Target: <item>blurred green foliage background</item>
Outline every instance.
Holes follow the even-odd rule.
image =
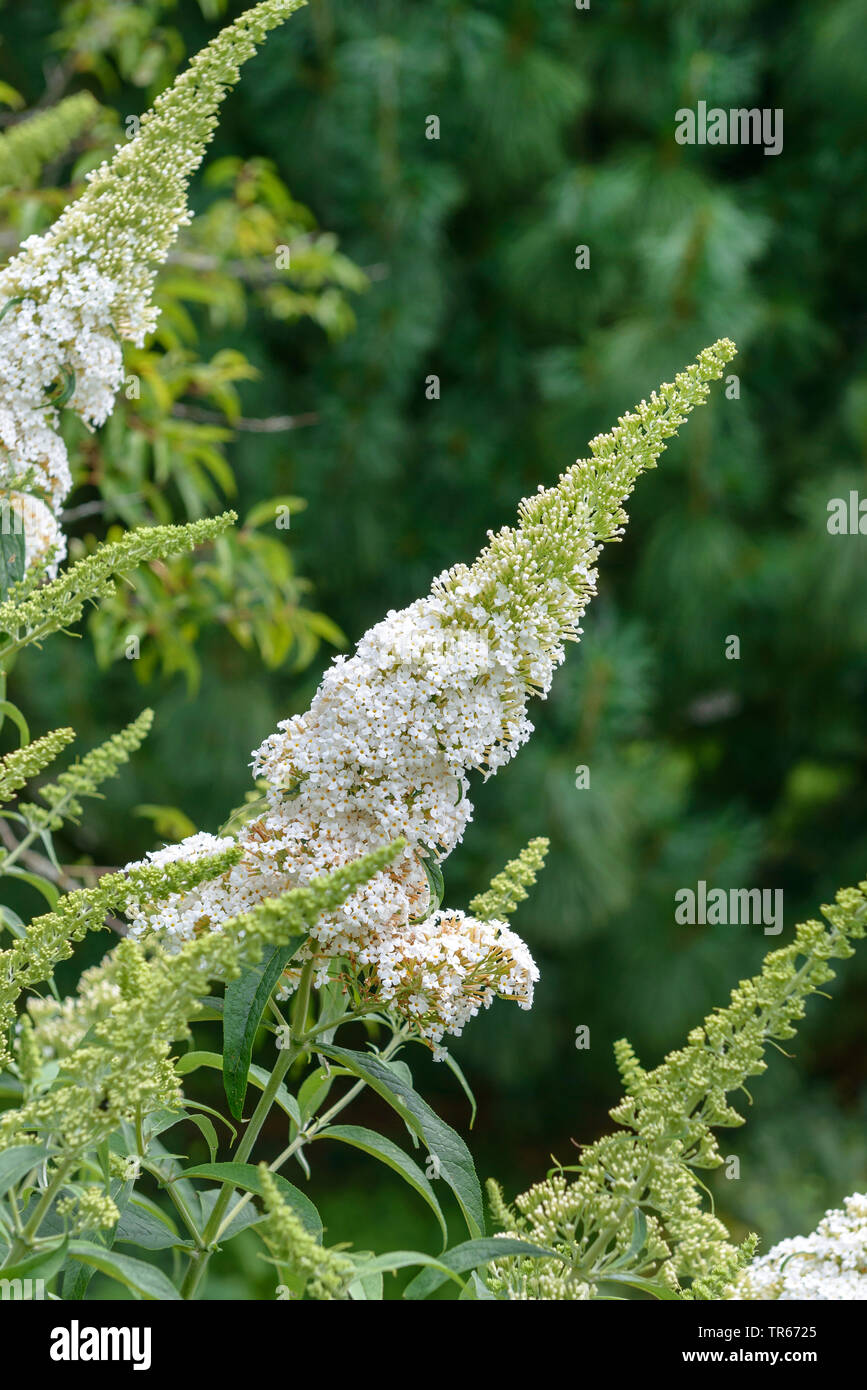
[[[619,1089],[610,1044],[625,1033],[651,1066],[834,889],[867,873],[867,538],[827,535],[827,501],[867,487],[867,369],[863,264],[867,178],[859,0],[721,0],[716,5],[532,0],[314,0],[267,43],[230,101],[193,200],[200,214],[159,283],[165,313],[155,343],[129,360],[143,387],[97,438],[72,436],[80,486],[70,501],[69,529],[81,550],[112,527],[235,506],[246,523],[230,547],[149,575],[80,640],[59,640],[20,664],[10,688],[38,731],[71,722],[87,747],[152,703],[158,719],[148,746],[68,846],[69,857],[119,864],[190,826],[215,831],[249,788],[249,752],[282,717],[304,708],[336,646],[425,591],[434,572],[473,554],[537,484],[549,482],[636,401],[722,334],[737,341],[738,398],[719,389],[637,491],[624,544],[605,553],[583,640],[534,714],[538,734],[513,765],[475,792],[476,821],[445,872],[449,903],[462,906],[534,834],[552,839],[547,871],[514,920],[543,972],[531,1013],[498,1004],[453,1046],[480,1099],[472,1146],[479,1169],[519,1191],[603,1130]],[[105,109],[39,188],[0,194],[6,248],[45,223],[189,55],[244,6],[219,0],[31,0],[0,5],[0,120],[86,87]],[[819,1000],[792,1049],[754,1087],[749,1123],[723,1146],[740,1160],[739,1180],[711,1179],[719,1215],[768,1242],[812,1227],[823,1210],[867,1182],[867,958],[848,964],[830,1002]],[[324,1146],[310,1184],[330,1236],[377,1248],[436,1248],[432,1220],[385,1170]],[[755,927],[676,926],[673,893],[698,882],[784,889],[786,929],[775,939]],[[676,109],[708,105],[782,108],[785,148],[680,146],[674,139]],[[466,1103],[449,1072],[413,1049],[416,1084],[452,1123],[466,1126]],[[229,1246],[212,1293],[229,1297],[263,1277],[251,1245]],[[272,275],[276,244],[292,246],[291,273]],[[124,639],[136,632],[142,658],[125,660]],[[290,528],[277,529],[274,498],[289,507]],[[590,1026],[590,1051],[575,1050],[577,1025]],[[590,269],[575,269],[577,245],[590,246]],[[740,636],[740,660],[724,658],[729,635]],[[575,787],[577,766],[590,768],[590,788]]]

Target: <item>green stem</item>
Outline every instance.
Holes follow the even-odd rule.
[[[338,1019],[336,1025],[333,1019],[327,1022],[320,1023],[305,1032],[298,1040],[299,1044],[303,1045],[323,1032],[370,1014],[376,1011],[375,1005],[363,1005],[354,1010],[347,1012]]]
[[[27,1254],[42,1222],[57,1192],[61,1187],[72,1164],[67,1162],[61,1165],[44,1191],[34,1211],[20,1235],[13,1242],[2,1267],[14,1265],[17,1261]]]
[[[0,873],[5,872],[9,865],[14,864],[42,832],[38,827],[30,830],[6,856],[0,863]],[[73,792],[69,792],[60,800],[56,806],[51,808],[53,815],[63,817],[73,796]]]
[[[296,1042],[281,1051],[233,1158],[232,1162],[243,1163],[247,1161],[269,1113],[285,1075],[301,1050],[301,1042]],[[203,1251],[192,1256],[181,1289],[182,1298],[192,1299],[202,1279],[215,1243],[221,1230],[224,1215],[235,1189],[232,1183],[226,1182],[222,1186],[202,1236]],[[292,1014],[293,1031],[302,1032],[309,1007],[312,978],[315,963],[312,959],[305,963]]]
[[[310,1126],[298,1135],[290,1144],[269,1166],[271,1172],[277,1172],[300,1146],[313,1138],[329,1124],[331,1120],[356,1098],[367,1085],[367,1081],[359,1080],[352,1086],[348,1092]],[[250,1201],[253,1194],[247,1193],[236,1204],[221,1225],[216,1237],[218,1240],[245,1205]],[[405,1041],[405,1032],[400,1029],[379,1056],[386,1061]]]
[[[204,1250],[203,1238],[197,1227],[192,1214],[174,1182],[164,1180],[158,1170],[150,1165],[144,1164],[145,1170],[157,1176],[177,1211],[184,1225],[192,1237],[197,1249]]]

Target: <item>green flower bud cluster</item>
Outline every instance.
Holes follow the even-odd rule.
[[[51,979],[56,965],[71,956],[74,943],[81,941],[88,931],[101,929],[108,913],[122,910],[131,895],[156,901],[174,891],[188,891],[210,875],[226,872],[238,858],[238,852],[230,847],[216,855],[195,862],[181,861],[169,866],[144,865],[132,871],[103,875],[96,884],[61,897],[54,911],[35,918],[30,924],[25,936],[0,953],[0,1064],[10,1057],[3,1038],[15,1014],[15,1004],[23,990]]]
[[[68,727],[55,730],[18,749],[11,751],[0,758],[0,803],[5,803],[31,778],[48,766],[75,737],[75,731]]]
[[[38,793],[50,809],[46,809],[31,803],[21,803],[18,808],[31,825],[44,829],[57,830],[62,826],[64,819],[77,818],[83,814],[80,798],[96,796],[102,783],[114,776],[118,771],[141,746],[153,723],[153,710],[145,709],[138,717],[122,730],[91,751],[59,776],[56,782],[43,784]]]
[[[754,1257],[759,1238],[754,1234],[750,1234],[736,1249],[727,1251],[704,1277],[694,1279],[690,1287],[682,1292],[683,1298],[690,1301],[719,1301],[730,1296],[732,1286],[750,1264]]]
[[[509,921],[518,904],[528,897],[528,889],[533,886],[544,865],[550,842],[547,838],[539,837],[531,840],[515,859],[508,862],[503,870],[493,878],[488,889],[471,900],[468,910],[470,914],[484,921],[497,919]]]
[[[0,445],[0,482],[13,493],[25,526],[25,565],[53,577],[67,549],[59,523],[72,480],[60,412],[69,408],[90,428],[99,428],[110,415],[123,379],[122,340],[141,346],[159,318],[153,295],[155,276],[181,226],[190,221],[186,188],[214,132],[219,105],[266,34],[303,4],[305,0],[264,0],[219,33],[142,118],[135,138],[117,147],[114,158],[89,174],[87,190],[67,207],[45,234],[30,236],[0,274],[0,390],[4,407],[3,436]],[[49,114],[55,124],[12,139],[22,153],[58,138],[57,113]]]
[[[308,932],[321,913],[337,909],[354,889],[387,866],[404,847],[400,840],[277,898],[267,899],[250,911],[224,923],[221,932],[206,932],[172,955],[125,937],[113,953],[115,999],[105,1015],[63,1059],[63,1085],[0,1117],[0,1149],[22,1141],[22,1136],[47,1132],[62,1151],[80,1153],[104,1140],[123,1121],[130,1122],[160,1108],[178,1107],[182,1097],[179,1078],[169,1057],[172,1043],[189,1035],[188,1023],[199,1011],[210,981],[236,979],[244,966],[258,962],[266,945],[282,945]],[[204,877],[225,872],[237,856],[231,849],[205,859],[137,869],[126,875],[126,891],[139,897],[188,890]],[[56,922],[52,936],[53,950],[62,949],[62,925]],[[110,899],[117,904],[117,889]]]
[[[0,187],[25,188],[33,185],[45,165],[62,155],[96,117],[101,107],[90,92],[84,91],[65,98],[52,108],[35,114],[9,127],[0,137]]]
[[[139,134],[118,147],[113,159],[90,174],[87,190],[63,212],[34,250],[25,250],[4,272],[4,284],[14,286],[18,260],[36,255],[48,263],[58,247],[73,242],[82,244],[101,273],[116,280],[118,289],[114,323],[121,337],[130,337],[127,315],[136,329],[147,316],[155,269],[163,261],[181,226],[191,220],[187,208],[187,185],[218,125],[217,108],[239,78],[241,65],[253,57],[268,33],[305,4],[307,0],[263,0],[226,27],[192,59],[188,67],[141,118]]]
[[[537,643],[551,650],[564,640],[579,640],[581,630],[578,623],[596,588],[595,564],[605,544],[620,539],[628,517],[623,507],[641,473],[655,466],[668,440],[709,394],[710,383],[718,379],[737,350],[729,339],[722,339],[701,351],[695,362],[621,418],[614,429],[590,441],[591,458],[578,460],[554,485],[520,502],[518,527],[505,527],[493,536],[471,567],[456,565],[434,581],[433,590],[453,624],[479,627],[479,614],[488,613],[499,628],[508,621],[518,630],[529,630],[535,623]],[[517,709],[525,696],[548,688],[534,649],[520,661],[516,674],[519,685],[511,698]],[[546,616],[540,627],[540,604]]]
[[[110,1229],[117,1224],[120,1214],[114,1200],[101,1187],[91,1186],[74,1195],[63,1197],[57,1201],[56,1208],[57,1216],[71,1218],[72,1233],[77,1235],[99,1230]]]
[[[41,1075],[43,1060],[40,1049],[40,1044],[30,1017],[25,1013],[19,1021],[16,1049],[16,1061],[18,1075],[27,1090],[32,1088]]]
[[[265,1216],[257,1229],[272,1255],[274,1262],[300,1288],[297,1297],[324,1301],[344,1299],[355,1272],[354,1263],[338,1250],[324,1247],[308,1232],[295,1212],[284,1201],[270,1171],[265,1163],[260,1163],[259,1170]]]
[[[793,1037],[808,998],[835,976],[829,961],[853,955],[853,942],[867,934],[867,881],[838,893],[834,904],[821,909],[829,925],[814,920],[798,926],[792,943],[767,955],[761,973],[739,984],[726,1008],[717,1009],[689,1034],[686,1047],[671,1053],[654,1071],[644,1071],[628,1044],[619,1043],[615,1051],[628,1094],[610,1114],[624,1129],[583,1149],[571,1183],[559,1171],[517,1199],[515,1213],[494,1193],[494,1214],[506,1230],[562,1251],[562,1262],[507,1260],[496,1264],[491,1286],[505,1298],[592,1297],[606,1278],[650,1277],[676,1289],[685,1277],[716,1287],[726,1269],[731,1280],[737,1254],[722,1223],[703,1207],[705,1190],[695,1171],[720,1166],[723,1161],[713,1129],[741,1125],[744,1119],[726,1100],[727,1093],[743,1089],[746,1079],[764,1072],[767,1045]]]
[[[0,646],[0,667],[13,654],[29,643],[38,642],[51,633],[70,627],[79,621],[88,603],[95,603],[114,591],[117,580],[128,575],[141,565],[164,559],[215,539],[237,521],[237,515],[230,511],[214,518],[207,518],[183,525],[170,525],[138,528],[125,534],[121,539],[106,543],[68,568],[57,578],[23,597],[14,590],[0,606],[0,633],[8,634],[10,641]]]

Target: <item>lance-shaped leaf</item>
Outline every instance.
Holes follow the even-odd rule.
[[[258,1167],[254,1165],[234,1162],[223,1162],[200,1165],[184,1170],[184,1179],[205,1178],[221,1182],[229,1182],[234,1186],[257,1195],[261,1194],[261,1180]],[[272,1177],[285,1201],[292,1207],[304,1226],[317,1240],[321,1240],[323,1229],[322,1221],[316,1208],[306,1195],[280,1175],[273,1172]]]
[[[0,599],[6,599],[11,588],[23,578],[25,566],[25,537],[23,531],[5,526],[0,530]],[[9,514],[8,503],[3,509],[4,521]]]
[[[251,1061],[254,1040],[269,999],[289,960],[297,953],[307,936],[302,934],[292,938],[286,946],[267,948],[258,964],[246,968],[239,977],[226,987],[223,1015],[223,1083],[230,1110],[236,1119],[241,1119]]]
[[[454,1193],[472,1236],[479,1236],[485,1233],[485,1218],[480,1185],[470,1153],[462,1138],[436,1114],[426,1102],[388,1066],[372,1054],[358,1053],[334,1046],[320,1049],[323,1054],[337,1061],[364,1081],[394,1108],[407,1124],[425,1143],[429,1152],[437,1161],[440,1174]]]
[[[482,1267],[493,1260],[511,1256],[521,1256],[525,1258],[559,1258],[556,1252],[512,1237],[495,1237],[468,1241],[439,1256],[439,1265],[455,1273],[461,1273]],[[448,1276],[442,1269],[428,1267],[413,1279],[404,1291],[404,1298],[412,1300],[424,1299],[442,1285]]]
[[[316,1140],[327,1138],[348,1144],[378,1159],[400,1175],[428,1204],[436,1217],[443,1235],[444,1242],[448,1240],[447,1226],[439,1203],[427,1176],[415,1161],[389,1139],[363,1127],[347,1125],[327,1128],[313,1136]]]
[[[125,1286],[138,1298],[157,1301],[179,1301],[181,1296],[176,1288],[162,1271],[155,1266],[86,1241],[72,1241],[69,1246],[70,1257],[94,1268]]]

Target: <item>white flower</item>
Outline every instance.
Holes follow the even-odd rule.
[[[368,982],[374,997],[414,1017],[421,1035],[437,1046],[446,1033],[459,1036],[467,1021],[499,996],[515,1000],[523,1009],[532,1007],[533,987],[540,975],[524,942],[501,921],[480,921],[459,911],[437,911],[418,923],[381,938],[370,938],[363,951],[370,964]]]
[[[44,564],[50,551],[52,558],[46,569],[47,577],[55,578],[59,562],[66,554],[66,542],[57,520],[48,506],[38,498],[22,493],[12,492],[6,497],[0,497],[0,517],[4,529],[23,531],[25,547],[24,565],[26,569],[37,563]]]
[[[90,429],[102,425],[111,413],[123,377],[122,338],[141,346],[157,320],[152,291],[157,271],[181,227],[190,221],[185,190],[213,134],[217,107],[266,33],[301,5],[304,0],[263,0],[209,44],[142,118],[138,136],[117,147],[113,160],[90,172],[86,192],[68,206],[45,234],[30,236],[0,274],[0,487],[34,493],[59,514],[71,484],[66,448],[59,433],[61,407],[72,409]]]
[[[182,895],[176,894],[162,906],[160,925],[164,932],[169,949],[179,950],[181,944],[195,935],[197,927],[213,925],[209,922],[201,923],[203,914],[200,900],[193,894]],[[220,838],[201,831],[179,843],[148,852],[145,860],[126,865],[127,869],[138,868],[147,862],[162,865],[182,860],[195,861],[231,847],[235,842],[230,838]],[[153,919],[135,898],[130,898],[125,908],[130,921],[129,936],[142,936],[153,924]]]
[[[828,1210],[812,1235],[784,1240],[773,1247],[767,1255],[753,1261],[742,1274],[732,1294],[738,1300],[867,1301],[867,1194],[856,1193],[845,1199],[843,1209]]]
[[[308,955],[349,960],[380,999],[395,1004],[435,1046],[499,993],[529,1006],[537,970],[524,944],[501,922],[480,923],[457,913],[432,913],[427,871],[458,846],[472,814],[469,774],[489,776],[510,760],[533,732],[526,710],[531,696],[546,696],[568,640],[578,640],[585,606],[595,590],[595,563],[604,543],[622,530],[622,500],[643,467],[652,466],[667,437],[699,401],[733,349],[725,342],[705,351],[695,365],[592,445],[595,458],[578,462],[554,487],[520,503],[520,525],[493,536],[471,569],[461,564],[437,577],[428,596],[387,617],[364,634],[352,658],[336,657],[305,714],[286,719],[253,755],[253,771],[268,783],[266,810],[237,836],[244,856],[222,879],[207,882],[182,902],[167,901],[148,916],[152,928],[170,936],[223,921],[401,836],[408,842],[400,858],[349,897],[340,910],[317,919]]]

